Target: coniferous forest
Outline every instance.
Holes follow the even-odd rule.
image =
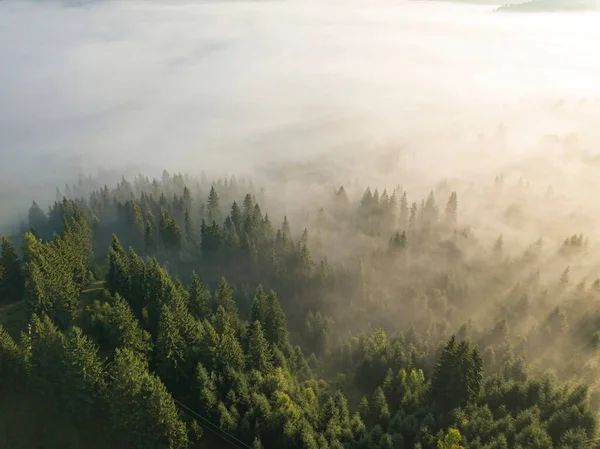
[[[294,217],[271,212],[267,195],[277,195],[236,177],[208,180],[164,172],[160,179],[137,178],[99,187],[90,179],[65,188],[49,208],[33,202],[19,232],[9,232],[2,238],[0,263],[0,448],[78,448],[425,449],[566,449],[599,447],[597,410],[600,403],[596,383],[600,370],[600,280],[577,278],[570,268],[589,252],[589,241],[583,234],[565,235],[554,252],[542,238],[509,252],[501,234],[490,240],[479,238],[461,215],[461,196],[447,188],[435,189],[422,199],[401,188],[363,188],[358,196],[339,185],[309,211]],[[502,190],[502,179],[496,179],[495,188]]]

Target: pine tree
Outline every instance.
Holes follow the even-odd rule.
[[[131,279],[129,271],[129,266],[127,256],[117,236],[113,233],[111,248],[109,249],[108,262],[108,272],[106,278],[106,285],[111,295],[119,294],[127,299],[130,295],[131,287]]]
[[[253,299],[251,313],[251,322],[259,321],[263,327],[267,322],[267,312],[268,300],[266,295],[261,285],[260,284]]]
[[[157,370],[161,377],[169,386],[174,387],[178,383],[181,372],[182,366],[185,360],[187,351],[185,340],[180,332],[179,324],[170,308],[165,304],[162,308],[158,326],[158,330],[156,342],[156,348]]]
[[[209,194],[207,203],[208,207],[207,211],[208,213],[208,222],[217,221],[220,219],[220,206],[219,197],[213,185]]]
[[[246,353],[248,360],[248,364],[251,369],[255,369],[264,374],[267,374],[271,372],[273,368],[272,354],[268,343],[264,335],[260,321],[254,321],[250,327],[248,334],[248,345]]]
[[[144,223],[144,216],[141,208],[137,200],[133,200],[131,203],[131,216],[130,221],[133,234],[134,242],[138,245],[142,243],[145,234]]]
[[[283,234],[284,237],[289,239],[291,236],[291,229],[287,216],[284,216],[284,221],[283,221],[281,230]]]
[[[6,237],[2,237],[0,256],[0,303],[18,301],[22,299],[25,291],[25,278],[22,265],[12,245]]]
[[[408,223],[409,228],[414,229],[416,225],[417,215],[418,208],[417,203],[413,202],[410,209],[410,213]]]
[[[46,215],[34,200],[29,210],[28,216],[29,222],[29,226],[30,230],[34,231],[38,236],[47,236],[48,219],[47,219]]]
[[[146,220],[145,227],[144,235],[144,239],[145,249],[147,253],[152,254],[156,249],[156,241],[154,220],[153,216],[149,215]]]
[[[183,449],[188,447],[188,440],[185,424],[179,419],[177,409],[173,400],[162,382],[155,375],[148,373],[148,367],[145,361],[128,349],[117,349],[111,371],[111,381],[108,393],[109,415],[112,426],[112,432],[118,440],[130,447],[140,449],[151,447],[163,447],[171,449]]]
[[[265,334],[268,341],[275,346],[277,346],[281,349],[285,348],[288,343],[288,335],[286,317],[275,292],[271,291],[267,298],[266,307]]]
[[[199,277],[194,271],[192,274],[192,280],[189,289],[189,298],[190,310],[195,319],[200,319],[208,318],[211,311],[211,295],[209,290],[203,286]]]
[[[236,201],[234,201],[232,205],[230,215],[233,226],[237,233],[241,232],[242,226],[242,214],[240,209]]]
[[[460,406],[464,406],[478,396],[481,389],[483,362],[477,349],[471,349],[470,343],[466,339],[457,344],[453,335],[442,353],[435,367],[432,379],[431,393],[436,403],[447,411]]]
[[[188,208],[186,207],[184,211],[185,234],[185,237],[188,244],[192,246],[196,244],[196,237],[194,227]]]
[[[62,404],[73,418],[91,417],[92,407],[97,404],[103,394],[105,383],[105,377],[102,362],[98,355],[98,349],[90,339],[84,335],[81,329],[77,327],[72,327],[67,334],[64,343],[62,363],[62,385],[61,392]]]
[[[114,350],[119,347],[130,349],[140,355],[145,356],[151,350],[151,337],[149,333],[141,328],[137,319],[133,313],[129,305],[119,294],[115,294],[108,303],[102,304],[96,301],[92,308],[91,321],[100,337],[101,342],[106,346]]]
[[[64,343],[64,336],[48,316],[44,316],[42,320],[34,314],[31,321],[31,334],[28,377],[29,382],[32,389],[47,399],[54,401],[58,401],[63,377],[63,368],[62,364]]]
[[[445,220],[447,225],[451,227],[456,226],[457,222],[457,209],[458,205],[456,192],[452,192],[446,206],[445,211]]]
[[[223,330],[224,331],[220,337],[220,339],[217,351],[220,368],[223,371],[229,368],[239,371],[242,371],[245,364],[245,356],[242,347],[236,337],[233,328],[229,327]]]
[[[25,363],[23,356],[23,352],[13,340],[7,331],[6,331],[0,323],[0,391],[5,388],[10,387],[21,381],[21,377],[24,373]]]
[[[237,306],[233,297],[233,293],[231,288],[227,281],[222,277],[217,288],[216,297],[217,305],[222,306],[224,310],[228,315],[232,326],[235,330],[239,328],[239,320]]]
[[[201,363],[198,363],[196,368],[193,388],[195,393],[196,403],[200,412],[208,416],[212,415],[217,404],[218,397],[217,396],[217,390],[214,373],[209,373]]]
[[[243,220],[244,220],[252,215],[253,210],[254,206],[254,202],[251,194],[247,193],[243,201],[243,217],[242,215]]]

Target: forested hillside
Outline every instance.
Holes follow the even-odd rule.
[[[508,250],[501,234],[490,240],[480,238],[461,214],[461,197],[447,185],[434,188],[426,198],[416,198],[399,186],[388,190],[365,187],[357,197],[340,185],[293,219],[270,212],[269,199],[278,195],[233,177],[211,180],[166,173],[158,180],[142,176],[99,188],[89,179],[65,188],[47,211],[34,202],[20,231],[3,237],[0,260],[0,448],[113,448],[392,449],[566,449],[599,447],[596,381],[600,372],[600,280],[576,278],[570,269],[590,255],[590,243],[586,235],[566,233],[560,242],[546,242],[541,236],[518,250]],[[492,187],[498,199],[506,187],[498,177]],[[523,212],[508,208],[508,220]]]

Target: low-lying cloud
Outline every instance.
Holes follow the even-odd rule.
[[[284,174],[287,180],[305,175],[306,166],[295,176],[290,167],[305,164],[322,179],[332,183],[359,178],[366,184],[402,184],[426,190],[437,180],[450,176],[466,183],[507,170],[519,170],[550,183],[567,184],[576,191],[596,187],[593,143],[598,136],[597,118],[600,111],[600,62],[596,54],[600,35],[595,14],[492,14],[494,6],[427,2],[290,1],[168,2],[131,0],[86,2],[75,8],[70,2],[0,2],[0,172],[5,184],[22,186],[27,202],[42,193],[55,195],[49,185],[99,168],[123,171],[216,171],[224,173]],[[565,163],[564,145],[538,144],[549,133],[563,142],[567,135],[577,135],[577,157]],[[3,208],[20,195],[13,189],[2,194]]]

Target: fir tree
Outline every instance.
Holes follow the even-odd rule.
[[[452,192],[446,206],[445,211],[445,220],[447,225],[452,227],[456,226],[457,222],[457,209],[458,205],[456,192]]]
[[[262,327],[259,321],[254,321],[250,327],[248,334],[248,345],[246,353],[248,360],[248,364],[250,368],[255,369],[262,373],[268,374],[273,370],[272,354],[268,343],[264,336]]]
[[[233,224],[234,229],[239,233],[241,231],[242,227],[242,214],[240,209],[237,203],[234,201],[232,205],[230,214],[231,220]]]
[[[213,185],[209,194],[207,203],[208,207],[207,211],[208,215],[208,222],[217,221],[220,219],[220,206],[219,197]]]
[[[24,374],[25,362],[23,358],[23,352],[13,340],[9,334],[0,323],[0,391],[4,389],[13,386],[21,380],[20,377]]]
[[[18,301],[23,298],[25,287],[25,278],[22,265],[12,245],[6,237],[2,237],[0,256],[0,303]]]
[[[79,419],[83,416],[90,417],[93,408],[103,395],[105,383],[105,375],[102,362],[98,355],[98,349],[90,339],[85,336],[80,328],[74,327],[69,330],[64,341],[61,376],[63,385],[61,391],[62,404],[74,418]]]
[[[239,322],[237,306],[233,297],[233,293],[231,288],[227,281],[222,277],[217,288],[216,296],[217,304],[223,307],[224,311],[228,314],[231,321],[233,328],[236,329],[239,327]]]
[[[286,317],[275,292],[271,291],[267,298],[266,304],[265,335],[270,343],[281,348],[287,347],[288,341],[288,335]]]
[[[188,208],[186,207],[184,212],[185,218],[184,216],[185,230],[185,238],[189,245],[195,245],[196,241],[196,237],[194,227]]]
[[[195,319],[200,319],[208,318],[211,311],[211,295],[209,290],[203,286],[199,277],[194,271],[192,274],[192,280],[189,289],[189,298],[190,310]]]
[[[179,324],[170,308],[165,304],[162,309],[159,321],[156,345],[157,371],[168,384],[173,387],[178,383],[182,366],[185,360],[187,350],[185,341],[180,332]]]
[[[152,254],[156,249],[156,241],[154,220],[152,215],[149,215],[146,220],[145,227],[144,236],[144,240],[145,248],[146,252]]]
[[[258,287],[252,303],[251,316],[251,321],[252,323],[256,321],[260,322],[264,326],[267,322],[268,304],[268,300],[266,295],[261,285]]]

